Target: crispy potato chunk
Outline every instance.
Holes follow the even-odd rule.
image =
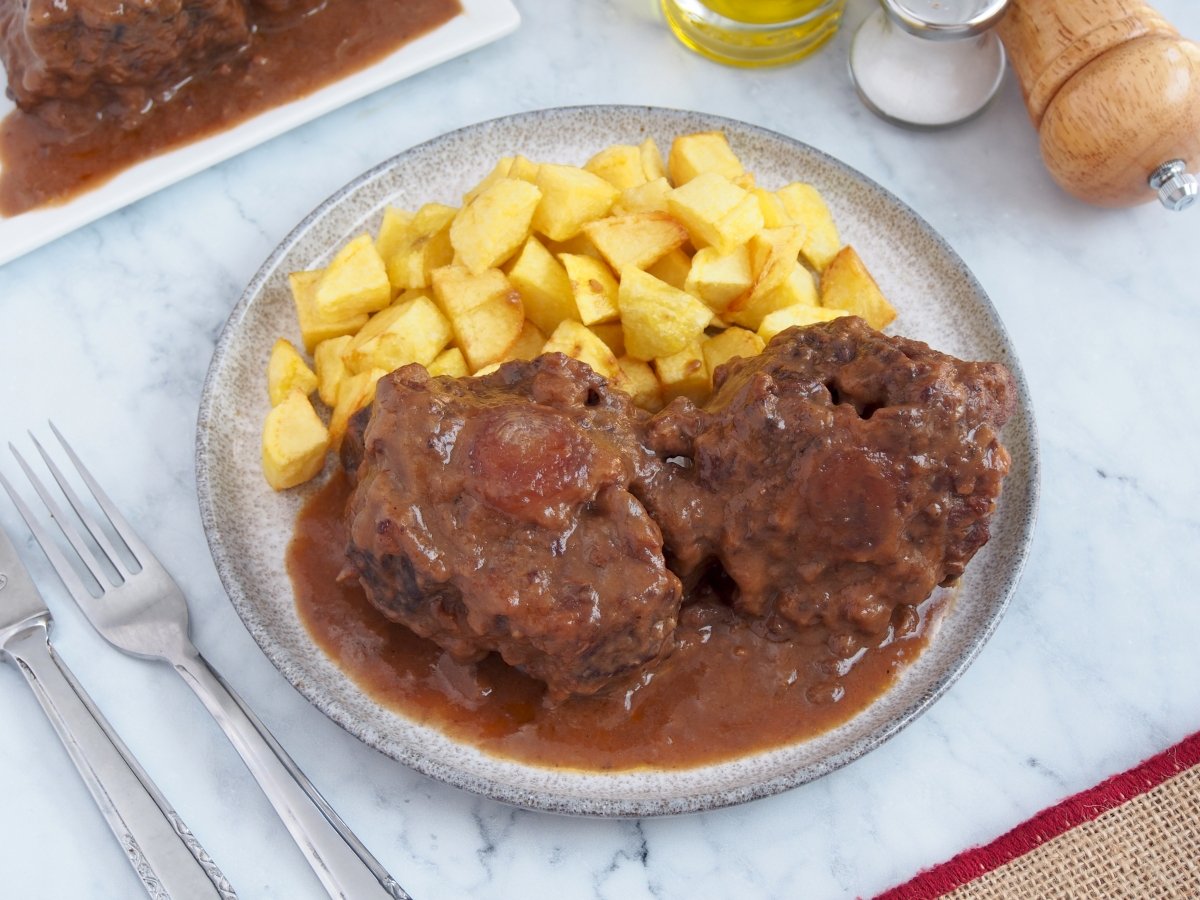
[[[546,342],[542,352],[547,353],[559,352],[586,363],[598,374],[606,378],[617,387],[624,389],[624,376],[615,356],[607,345],[581,323],[567,320],[562,322]]]
[[[354,333],[369,321],[366,312],[328,318],[318,310],[315,300],[316,288],[323,275],[323,269],[290,273],[288,277],[299,326],[306,351],[311,353],[318,344],[331,338]]]
[[[368,405],[373,401],[378,380],[389,373],[385,369],[372,369],[347,376],[339,386],[338,398],[331,413],[329,427],[329,442],[331,449],[338,450],[350,419],[354,413]]]
[[[680,352],[654,360],[654,367],[661,385],[663,400],[667,403],[680,396],[686,397],[698,405],[708,398],[711,388],[710,375],[705,361],[700,340],[693,340]]]
[[[385,259],[389,279],[395,292],[429,287],[431,271],[450,263],[454,253],[450,240],[449,229],[458,212],[455,208],[437,203],[428,203],[419,209],[408,226],[402,239]]]
[[[761,353],[765,346],[765,342],[757,333],[735,326],[703,340],[700,345],[710,378],[717,368],[734,357],[750,358]]]
[[[336,403],[340,384],[350,373],[342,356],[352,339],[352,335],[343,335],[338,337],[328,339],[317,345],[313,352],[315,373],[318,379],[318,395],[323,403],[332,408]]]
[[[643,184],[647,181],[640,148],[633,145],[613,145],[600,151],[585,163],[583,169],[603,178],[620,191]]]
[[[618,358],[618,363],[626,380],[623,388],[633,399],[636,405],[651,412],[658,412],[664,405],[662,387],[649,363],[626,356]]]
[[[508,279],[521,295],[527,317],[544,333],[551,333],[563,320],[579,318],[570,278],[563,264],[534,236],[529,236],[524,246],[507,271]]]
[[[393,206],[388,206],[385,210],[379,231],[375,240],[377,252],[384,261],[386,267],[388,260],[407,242],[409,229],[415,217],[414,213],[408,212]]]
[[[271,405],[275,406],[283,402],[294,390],[307,397],[318,387],[318,378],[290,341],[280,338],[273,345],[268,364],[268,389]]]
[[[380,312],[352,339],[343,352],[343,357],[349,370],[353,373],[379,368],[389,372],[413,362],[425,365],[430,364],[450,341],[453,335],[450,322],[438,307],[428,297],[421,295]]]
[[[567,273],[579,319],[586,325],[591,325],[616,321],[619,315],[618,302],[618,282],[606,264],[589,256],[570,254],[561,254],[560,259]]]
[[[476,275],[462,266],[445,266],[434,271],[431,278],[434,297],[439,306],[451,319],[497,296],[514,290],[514,286],[500,269],[489,269]]]
[[[532,360],[542,353],[547,339],[545,334],[531,321],[526,318],[521,331],[516,340],[505,353],[504,361],[517,360]]]
[[[881,330],[893,321],[897,314],[895,309],[886,299],[855,250],[850,246],[845,246],[832,260],[822,275],[820,290],[820,302],[822,306],[840,309],[861,317],[873,328]]]
[[[686,243],[689,237],[687,229],[669,214],[657,213],[637,213],[624,216],[610,216],[587,223],[583,229],[613,269],[618,272],[629,266],[645,269],[662,257]]]
[[[804,326],[830,320],[848,314],[843,310],[834,309],[800,303],[769,313],[763,319],[757,333],[764,341],[769,342],[776,334],[792,326]]]
[[[739,245],[745,243],[764,226],[761,209],[755,197],[722,175],[712,172],[704,172],[668,194],[668,204],[671,212],[686,228],[695,247],[714,246],[722,253],[729,253]]]
[[[491,171],[473,187],[463,195],[463,206],[467,205],[486,189],[497,181],[509,177],[514,163],[514,157],[501,157]]]
[[[534,230],[556,241],[565,241],[579,233],[585,223],[607,215],[619,193],[616,188],[599,176],[578,167],[545,163],[539,167],[536,184],[543,196],[533,216],[532,225]]]
[[[271,409],[265,420],[262,439],[262,468],[268,484],[277,491],[294,487],[313,478],[323,469],[326,453],[329,447],[329,434],[306,395],[296,390]]]
[[[798,254],[804,239],[804,230],[795,226],[776,229],[766,229],[753,237],[749,244],[750,262],[756,273],[754,283],[750,291],[734,300],[722,313],[728,320],[753,330],[758,328],[764,316],[777,310],[800,303],[816,305],[818,301],[816,284],[811,273],[798,262]]]
[[[660,151],[653,138],[648,137],[639,145],[645,177],[648,182],[667,177],[667,169]]]
[[[677,186],[682,186],[703,173],[715,173],[733,181],[746,172],[722,132],[714,131],[677,136],[673,141],[668,160],[668,165],[671,181]]]
[[[358,314],[374,312],[388,305],[393,295],[385,265],[377,250],[374,240],[369,234],[362,234],[352,240],[338,252],[316,285],[315,304],[319,315],[326,320],[342,319]]]
[[[444,351],[426,367],[431,376],[444,375],[454,377],[463,377],[468,376],[470,372],[461,350],[455,346]]]
[[[682,350],[691,342],[698,339],[712,317],[712,311],[696,298],[636,268],[628,268],[621,273],[618,294],[618,304],[623,325],[627,353],[636,358],[646,360],[669,356]]]
[[[660,177],[650,181],[625,189],[614,204],[612,210],[613,215],[625,215],[650,212],[669,213],[668,197],[673,187],[665,177]]]
[[[449,231],[450,242],[456,254],[471,273],[477,275],[486,270],[500,265],[522,247],[530,233],[531,224],[542,197],[542,192],[529,182],[516,178],[501,178],[492,183],[457,213]]]
[[[520,293],[511,288],[474,307],[451,317],[455,338],[473,372],[505,358],[508,351],[520,337],[525,321]]]
[[[833,217],[820,193],[812,185],[801,183],[792,183],[777,191],[776,195],[782,203],[793,223],[806,229],[806,237],[801,251],[806,261],[818,272],[822,272],[832,260],[842,245]]]
[[[720,314],[737,298],[750,291],[754,281],[748,245],[740,245],[728,254],[723,254],[713,247],[703,248],[693,255],[683,288],[689,293],[699,298],[716,313]]]
[[[678,289],[684,290],[693,259],[681,247],[667,254],[645,269],[648,273]]]

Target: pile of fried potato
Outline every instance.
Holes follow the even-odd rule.
[[[420,363],[433,375],[465,376],[489,373],[506,361],[557,351],[582,360],[651,412],[680,395],[701,403],[711,391],[713,370],[732,357],[755,355],[783,329],[854,313],[880,329],[896,316],[853,248],[843,244],[824,200],[812,186],[795,182],[772,192],[756,185],[720,131],[675,137],[665,164],[655,142],[609,146],[580,167],[505,156],[464,198],[460,208],[430,202],[413,212],[388,207],[377,235],[357,235],[322,270],[293,272],[289,278],[307,358],[285,338],[275,342],[267,368],[272,407],[263,432],[263,468],[268,481],[277,491],[308,481],[322,470],[327,453],[338,446],[352,414],[372,401],[377,379],[406,364]],[[327,425],[309,398],[314,391],[328,411]]]

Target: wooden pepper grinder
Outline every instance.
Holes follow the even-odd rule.
[[[1084,201],[1105,206],[1132,206],[1158,197],[1167,208],[1180,211],[1195,202],[1200,186],[1192,172],[1200,171],[1200,45],[1185,39],[1151,7],[1136,0],[1011,0],[1009,11],[997,26],[1039,136],[1042,156],[1052,176],[1065,190]]]

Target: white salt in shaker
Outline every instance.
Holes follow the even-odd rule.
[[[997,92],[1004,76],[1006,60],[1003,46],[992,29],[1004,13],[1009,0],[880,0],[882,7],[867,18],[856,33],[850,51],[850,69],[859,95],[867,106],[886,120],[912,127],[932,129],[953,125],[979,114]]]

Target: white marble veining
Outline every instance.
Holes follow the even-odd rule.
[[[191,597],[196,642],[252,705],[363,840],[418,898],[867,897],[1200,730],[1200,603],[1200,467],[1194,462],[1200,439],[1200,209],[1174,216],[1155,206],[1112,212],[1082,205],[1059,193],[1039,164],[1036,141],[1011,78],[984,117],[945,133],[910,133],[877,120],[857,101],[845,69],[850,30],[873,8],[869,0],[851,0],[844,32],[819,57],[767,73],[727,69],[690,54],[665,31],[652,0],[564,3],[517,0],[525,21],[511,37],[386,89],[0,268],[0,438],[28,446],[22,432],[53,416],[153,543]],[[769,799],[708,814],[637,822],[569,819],[508,808],[421,777],[359,743],[306,703],[265,660],[222,593],[199,522],[192,469],[195,418],[201,385],[217,334],[243,286],[278,241],[322,199],[367,167],[415,143],[465,124],[515,111],[587,103],[631,103],[694,109],[743,119],[794,136],[843,160],[889,188],[934,225],[974,270],[1009,327],[1036,400],[1043,457],[1042,506],[1033,553],[1009,613],[974,665],[934,708],[880,749],[820,781]],[[56,615],[54,643],[244,898],[303,900],[323,893],[234,753],[183,684],[164,668],[122,656],[97,638],[61,594],[40,555],[23,547]],[[0,668],[0,895],[17,898],[135,898],[140,888],[27,690],[13,671]],[[1200,8],[1188,0],[1161,0],[1157,7],[1187,35],[1200,39]],[[0,502],[0,523],[23,544],[25,532],[8,502]]]

